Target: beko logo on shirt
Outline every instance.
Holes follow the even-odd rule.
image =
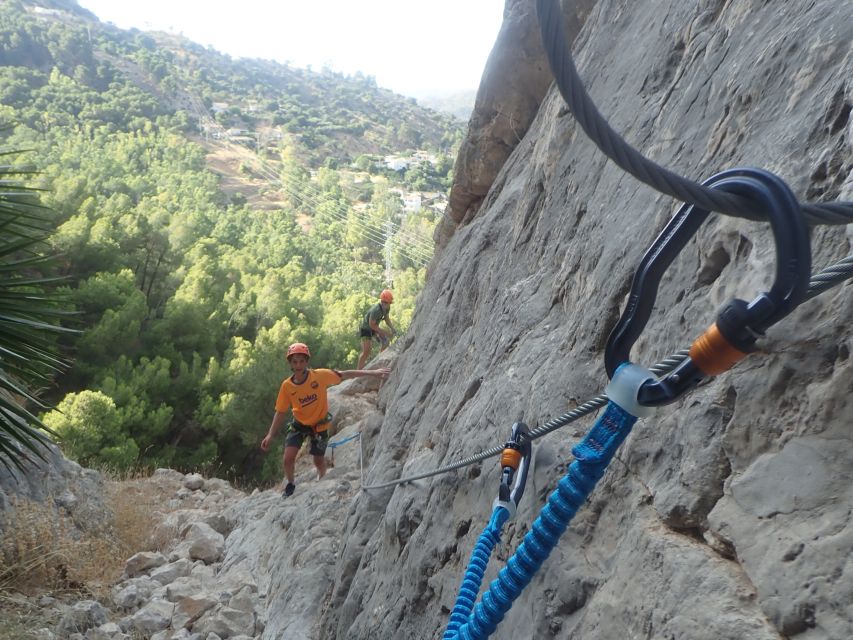
[[[318,396],[316,394],[312,394],[304,397],[299,397],[298,399],[300,406],[304,407],[316,401]]]

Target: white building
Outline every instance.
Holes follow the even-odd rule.
[[[410,193],[403,196],[403,207],[405,211],[412,212],[416,212],[420,210],[422,205],[422,199],[420,193]]]
[[[407,168],[409,164],[409,160],[408,159],[396,156],[387,156],[384,158],[384,162],[387,167],[395,171],[403,170]]]

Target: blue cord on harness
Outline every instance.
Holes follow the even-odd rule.
[[[572,518],[605,472],[609,463],[638,418],[611,400],[590,431],[572,450],[575,459],[520,545],[475,607],[462,624],[452,618],[443,640],[482,640],[492,634],[514,602],[528,584],[556,544]],[[634,365],[626,364],[621,367],[607,391],[610,398],[617,398],[635,414],[647,415],[649,411],[636,402],[636,389],[651,376],[648,371]],[[467,587],[463,605],[461,592],[452,616],[465,611],[472,588],[479,588],[485,568],[474,567],[476,548],[462,587]],[[496,509],[486,531],[498,521]],[[495,541],[489,549],[489,553],[499,539],[499,528]]]
[[[339,441],[333,442],[328,443],[327,448],[334,449],[342,445],[347,443],[360,437],[360,432]]]
[[[457,632],[460,626],[467,622],[478,596],[484,573],[493,549],[500,541],[501,532],[504,525],[510,517],[510,511],[502,506],[497,506],[494,510],[489,523],[480,536],[472,553],[471,558],[460,588],[456,603],[450,617],[450,621],[443,636],[444,640],[452,640],[457,637]]]
[[[510,439],[506,442],[501,459],[502,472],[498,497],[495,502],[490,522],[481,534],[473,551],[447,628],[444,635],[444,640],[452,640],[458,637],[457,630],[468,621],[475,603],[490,556],[494,548],[500,541],[501,532],[505,523],[514,516],[518,505],[523,495],[530,464],[532,450],[528,427],[522,422],[518,422],[513,425]]]

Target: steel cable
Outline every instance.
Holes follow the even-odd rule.
[[[561,94],[583,130],[602,152],[622,169],[647,185],[678,200],[705,209],[752,220],[762,220],[755,213],[755,207],[749,200],[728,192],[708,188],[668,170],[642,155],[613,130],[598,110],[584,87],[573,61],[562,27],[563,21],[557,0],[537,0],[537,9],[544,48]],[[800,204],[808,224],[843,225],[853,223],[853,203],[833,202],[822,204]]]
[[[805,297],[806,301],[844,281],[853,278],[853,254],[834,264],[827,267],[811,277]],[[386,488],[445,473],[476,463],[500,454],[503,450],[503,445],[490,448],[460,460],[432,470],[373,485],[362,485],[362,490],[372,490]],[[606,394],[601,394],[570,411],[531,430],[528,435],[531,441],[537,439],[592,413],[607,404],[608,400]],[[655,375],[659,376],[672,370],[687,357],[689,349],[681,349],[649,368]]]

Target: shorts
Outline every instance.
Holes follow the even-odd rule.
[[[360,329],[360,336],[362,340],[368,340],[375,339],[383,348],[388,346],[389,342],[389,339],[379,334],[371,329]]]
[[[329,439],[328,429],[320,432],[316,432],[309,426],[294,421],[290,424],[286,434],[285,447],[294,447],[301,448],[306,437],[310,439],[310,443],[309,454],[317,456],[324,455],[326,451]],[[323,424],[331,421],[333,415],[327,414],[326,419],[317,424]]]

